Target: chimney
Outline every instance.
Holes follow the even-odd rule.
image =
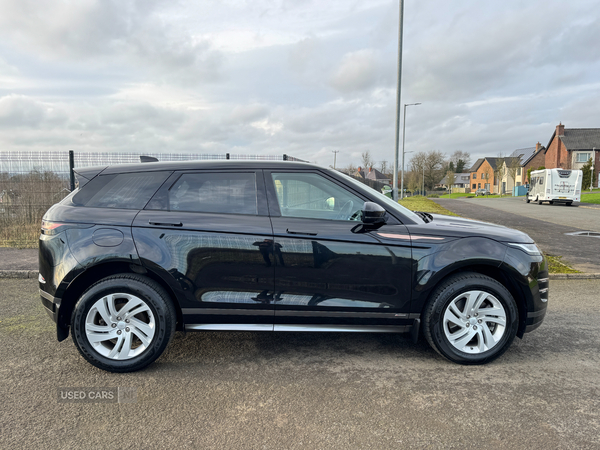
[[[358,170],[356,171],[361,172],[362,170],[361,166],[358,166]]]
[[[369,167],[369,173],[371,173],[372,169],[372,167]]]
[[[536,153],[540,150],[541,146],[540,142],[537,142],[535,152]]]
[[[559,136],[564,136],[564,125],[561,124],[563,123],[559,123],[559,124],[556,128],[556,135]]]

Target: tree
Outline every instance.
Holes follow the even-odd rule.
[[[455,151],[452,155],[450,159],[454,164],[455,169],[455,173],[464,173],[465,169],[469,169],[471,165],[470,155],[468,152],[460,151]]]
[[[581,170],[582,170],[583,174],[582,181],[582,191],[591,189],[592,179],[592,158],[590,158],[584,165]]]
[[[493,178],[494,170],[488,161],[486,165],[482,175],[484,176],[483,188],[485,188],[487,183],[489,186],[490,194],[493,190],[492,185],[492,183],[490,183],[490,178],[493,182]]]
[[[422,185],[422,177],[425,176],[425,189],[433,189],[434,185],[440,181],[444,173],[444,156],[439,150],[432,150],[428,152],[418,152],[410,159],[409,167],[414,176],[417,180],[421,180],[417,183],[418,187]]]
[[[502,180],[504,177],[506,169],[505,162],[505,158],[500,154],[496,160],[496,165],[494,169],[494,184],[498,183],[498,192],[502,197],[502,191],[501,186]]]
[[[385,160],[384,160],[380,162],[380,172],[385,175],[387,175],[388,167],[388,162]]]
[[[369,149],[361,154],[361,159],[362,167],[367,171],[372,168],[373,168],[374,164],[371,154]]]
[[[516,178],[518,170],[520,167],[520,158],[518,157],[513,157],[509,159],[508,160],[507,167],[507,171],[510,178],[512,178],[514,187],[516,184]]]
[[[452,170],[448,170],[447,174],[446,175],[446,181],[450,195],[452,192],[452,187],[455,181],[455,174]]]

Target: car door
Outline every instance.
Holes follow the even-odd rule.
[[[275,330],[376,330],[377,326],[398,327],[413,323],[409,320],[411,284],[411,250],[408,232],[404,243],[397,241],[393,248],[382,244],[376,236],[376,231],[360,231],[360,210],[369,198],[325,173],[317,170],[285,171],[270,170],[264,172],[274,233],[275,287]],[[397,230],[406,228],[390,216],[390,224]]]
[[[263,177],[261,170],[239,171],[223,171],[175,172],[134,220],[133,233],[141,260],[149,268],[160,274],[176,290],[187,329],[203,329],[272,330],[274,310],[272,295],[274,288],[274,265],[272,261],[273,238],[271,223],[268,215]]]

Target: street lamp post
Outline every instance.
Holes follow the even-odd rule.
[[[401,193],[400,198],[403,199],[404,189],[404,185],[405,151],[405,136],[406,114],[406,107],[409,106],[419,105],[422,103],[413,103],[411,104],[404,104],[403,119],[403,129],[402,152],[402,164],[401,187]]]
[[[394,201],[398,201],[398,175],[399,143],[400,108],[401,100],[401,85],[402,63],[402,47],[403,25],[403,16],[404,2],[403,0],[399,0],[399,21],[398,44],[397,78],[396,114],[395,135],[395,151],[393,177],[393,186],[392,195]]]

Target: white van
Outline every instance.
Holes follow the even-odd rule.
[[[529,190],[526,198],[527,204],[531,201],[536,202],[541,205],[545,200],[551,204],[555,202],[565,203],[568,207],[574,202],[580,202],[583,175],[581,170],[549,169],[544,169],[531,172]]]

